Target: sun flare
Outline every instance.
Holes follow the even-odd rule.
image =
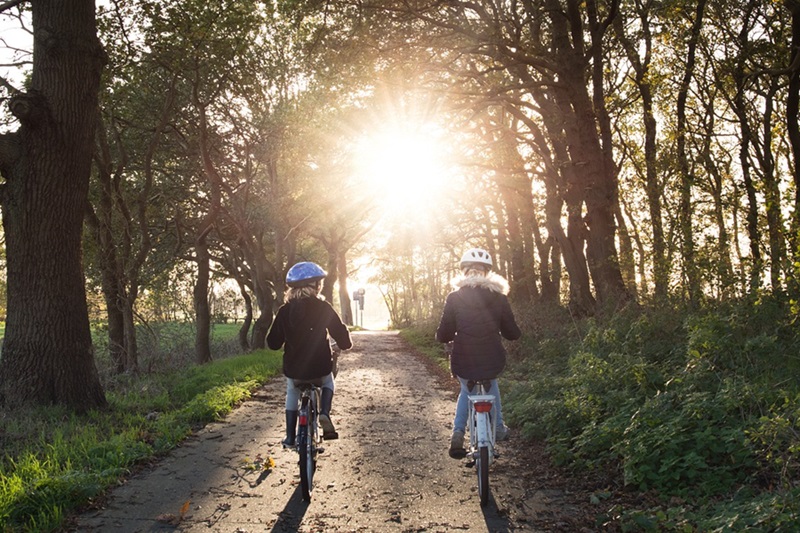
[[[375,199],[380,209],[388,213],[414,215],[435,205],[444,189],[452,183],[453,171],[447,160],[447,147],[442,138],[442,133],[431,129],[408,128],[382,131],[362,138],[358,148],[358,172],[360,181]]]

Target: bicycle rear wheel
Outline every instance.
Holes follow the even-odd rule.
[[[476,468],[478,479],[478,489],[480,500],[480,505],[484,506],[488,503],[489,487],[489,450],[487,446],[480,446],[476,459]]]
[[[308,414],[307,424],[300,426],[298,434],[298,445],[301,487],[302,495],[304,501],[310,501],[313,488],[313,479],[315,471],[316,461],[316,437],[314,428],[316,424],[316,413],[309,401],[306,406]],[[306,398],[303,403],[307,403]]]

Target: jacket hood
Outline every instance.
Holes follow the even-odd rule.
[[[486,276],[477,275],[469,276],[459,276],[452,281],[453,287],[457,289],[464,287],[484,288],[502,294],[507,295],[509,291],[509,284],[503,277],[493,272],[489,272]]]

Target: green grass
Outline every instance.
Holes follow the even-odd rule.
[[[442,368],[449,372],[449,361],[444,352],[443,345],[435,340],[435,325],[431,324],[424,324],[409,328],[400,331],[400,336],[424,355],[432,360]]]
[[[0,448],[5,453],[0,463],[0,531],[54,531],[59,529],[68,513],[86,504],[112,486],[134,466],[171,450],[195,429],[224,416],[261,384],[280,372],[281,356],[278,352],[260,351],[164,374],[144,376],[116,384],[114,390],[107,393],[110,408],[80,416],[57,407],[0,413]]]
[[[242,325],[237,323],[225,323],[221,324],[212,324],[212,336],[215,340],[224,341],[236,339]]]

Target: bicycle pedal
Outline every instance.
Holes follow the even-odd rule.
[[[472,468],[475,466],[476,462],[474,459],[472,460],[470,460],[466,461],[464,466],[468,468]]]

